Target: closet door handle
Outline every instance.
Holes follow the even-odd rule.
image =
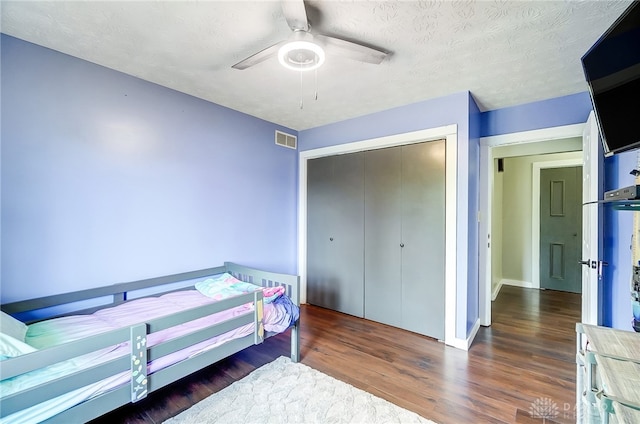
[[[400,243],[400,247],[403,248],[405,246],[404,243]]]
[[[334,240],[333,237],[330,237],[329,240],[332,241]]]

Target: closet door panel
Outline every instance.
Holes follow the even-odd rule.
[[[434,141],[405,146],[402,149],[402,242],[404,246],[402,250],[402,328],[440,339],[444,339],[444,270],[445,258],[444,254],[445,242],[445,141]]]
[[[364,201],[364,153],[363,152],[333,156],[333,180],[334,192],[331,222],[332,229],[330,239],[330,243],[333,255],[333,267],[332,271],[340,285],[339,295],[336,300],[336,310],[360,317],[364,316]]]
[[[401,230],[400,214],[401,148],[390,148],[365,152],[365,318],[395,326],[401,326],[402,317],[401,312],[400,238]]]
[[[336,276],[332,272],[332,256],[329,236],[331,229],[332,213],[333,169],[331,157],[312,159],[308,161],[307,168],[308,175],[307,182],[307,220],[308,224],[307,235],[307,291],[308,303],[332,309],[336,307],[337,286]]]
[[[309,160],[307,166],[307,294],[309,303],[361,317],[364,313],[364,257],[363,253],[364,237],[363,212],[364,204],[364,153],[354,153]]]

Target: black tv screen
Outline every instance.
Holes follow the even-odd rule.
[[[581,59],[606,155],[610,155],[624,151],[640,147],[640,1],[634,1],[614,23],[587,52]]]

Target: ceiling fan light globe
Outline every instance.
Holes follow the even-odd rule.
[[[282,46],[278,52],[278,56],[279,62],[285,67],[297,71],[310,71],[318,68],[325,62],[325,53],[321,46],[311,42],[298,40],[290,42]]]

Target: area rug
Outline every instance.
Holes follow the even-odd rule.
[[[170,424],[241,423],[428,423],[432,422],[414,413],[324,374],[300,363],[294,363],[288,358],[280,357],[274,361],[257,369],[241,380],[212,395],[164,423]]]

